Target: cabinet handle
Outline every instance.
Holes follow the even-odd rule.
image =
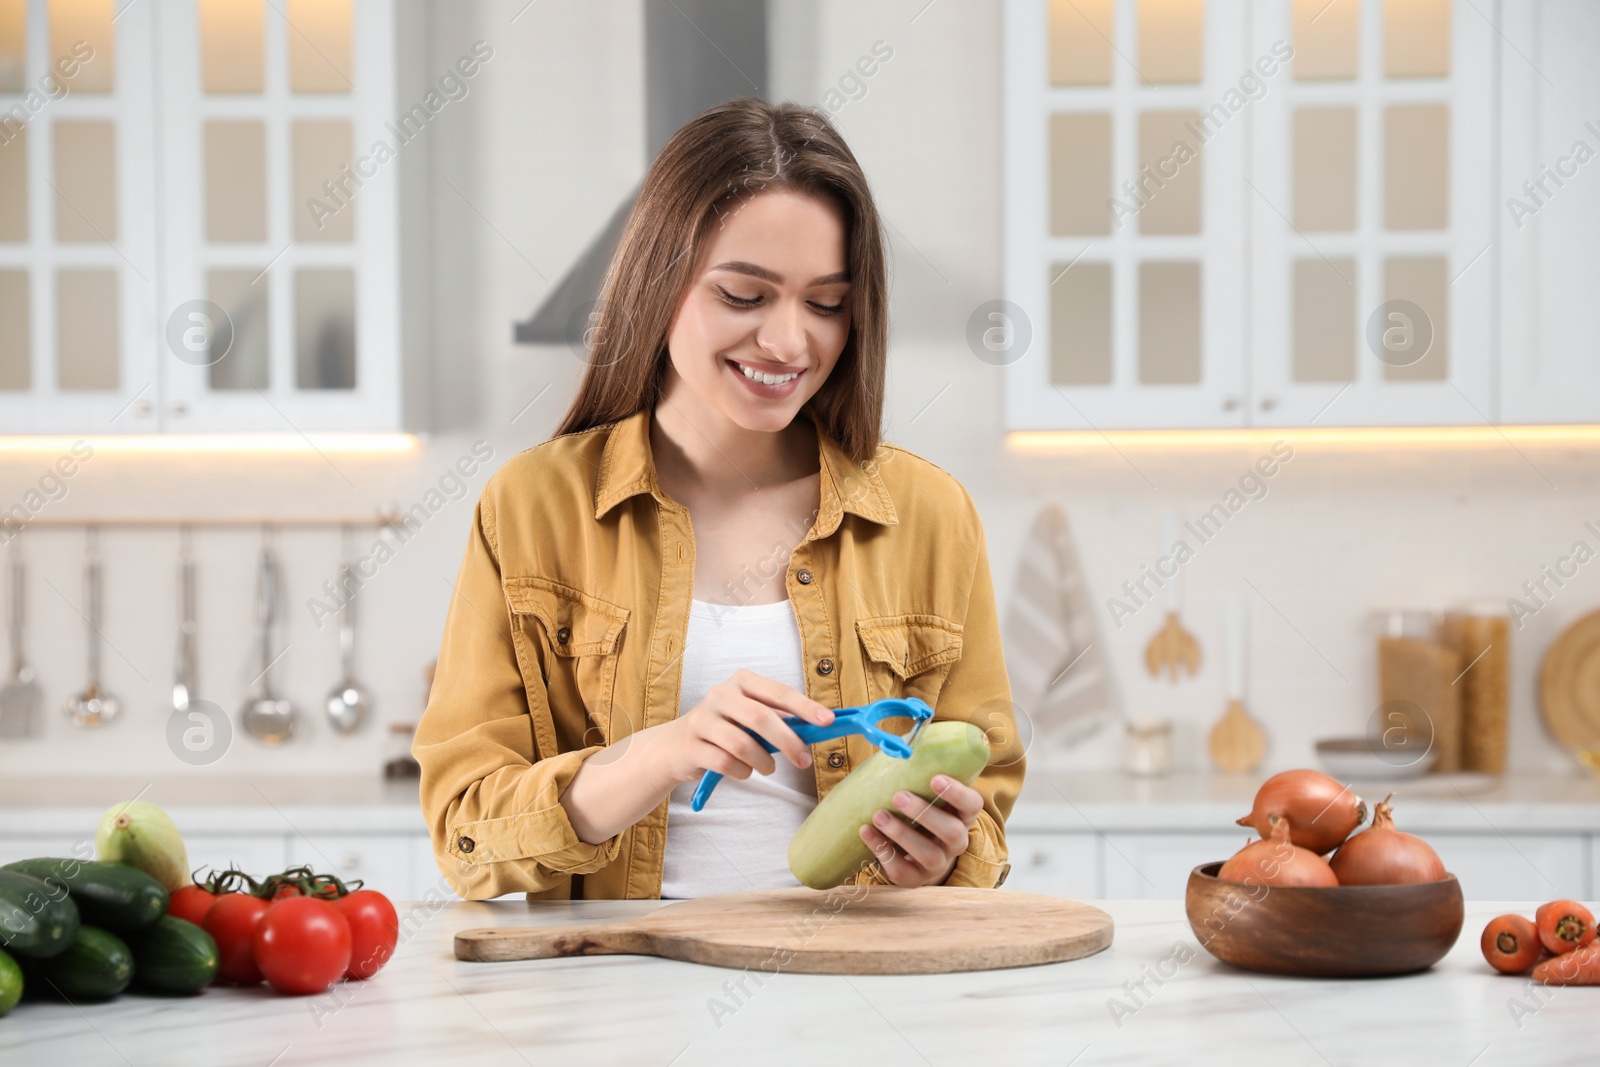
[[[172,404],[170,410],[174,416],[182,417],[188,414],[188,408],[186,403],[180,401]]]
[[[152,413],[153,407],[150,401],[139,401],[132,406],[132,413],[137,417],[149,417]]]
[[[1277,403],[1274,397],[1269,396],[1261,398],[1260,407],[1262,411],[1271,411],[1276,407]]]
[[[1048,864],[1049,857],[1047,853],[1041,851],[1037,851],[1032,854],[1030,862],[1033,867],[1042,867]]]
[[[1224,398],[1222,405],[1224,411],[1234,411],[1238,406],[1238,398],[1233,396],[1229,396]]]
[[[360,868],[360,855],[352,852],[346,853],[340,857],[340,867],[347,871],[354,871]]]

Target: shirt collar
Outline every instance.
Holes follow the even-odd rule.
[[[846,510],[881,525],[897,525],[897,515],[876,463],[858,464],[843,451],[808,408],[801,412],[817,429],[820,466],[820,510],[811,537],[826,537],[837,528]],[[656,478],[649,433],[652,411],[648,406],[612,424],[603,452],[595,492],[595,518],[600,521],[618,502],[647,491],[662,505],[672,502],[661,489]]]

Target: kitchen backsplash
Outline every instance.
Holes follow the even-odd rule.
[[[1057,456],[1009,454],[1001,441],[1002,369],[976,359],[964,339],[972,310],[1002,295],[1001,23],[992,5],[952,5],[911,24],[916,8],[832,0],[779,3],[799,50],[774,54],[774,95],[814,102],[878,39],[895,48],[866,97],[833,114],[885,204],[893,296],[886,437],[949,469],[972,492],[984,518],[1001,616],[1010,600],[1021,542],[1039,505],[1059,500],[1070,518],[1119,695],[1127,713],[1174,719],[1177,767],[1204,767],[1205,734],[1225,709],[1220,656],[1222,597],[1244,595],[1251,634],[1246,706],[1269,733],[1268,768],[1311,764],[1315,738],[1360,732],[1375,701],[1370,609],[1525,596],[1523,583],[1538,582],[1600,524],[1600,467],[1593,452],[1502,442],[1466,447],[1331,447],[1280,434],[1293,456],[1258,484],[1242,482],[1273,443],[1220,448],[1191,441],[1162,450],[1097,443]],[[40,515],[361,514],[439,496],[425,524],[360,587],[357,675],[375,694],[374,719],[354,737],[335,736],[321,708],[338,675],[337,623],[306,604],[339,575],[338,529],[280,531],[289,647],[273,677],[302,715],[302,735],[275,750],[236,735],[226,756],[194,773],[379,775],[387,722],[416,720],[478,492],[490,471],[549,435],[574,391],[581,365],[566,348],[513,345],[512,324],[526,318],[638,180],[645,165],[638,48],[618,46],[638,29],[637,12],[613,5],[559,5],[511,26],[515,5],[437,5],[427,55],[406,58],[413,80],[426,79],[478,39],[491,40],[497,59],[412,150],[430,152],[435,191],[411,199],[429,236],[430,436],[410,455],[132,456],[97,451]],[[177,535],[171,530],[107,530],[104,681],[126,704],[119,720],[98,731],[74,729],[59,709],[85,683],[81,529],[37,529],[25,535],[31,572],[29,651],[46,692],[46,739],[0,745],[0,774],[161,774],[182,771],[164,737],[176,644]],[[199,529],[194,540],[200,571],[199,694],[236,716],[258,667],[251,613],[258,531]],[[1164,614],[1161,602],[1135,605],[1124,588],[1157,558],[1164,509],[1190,520],[1233,498],[1240,504],[1183,568],[1184,621],[1203,648],[1200,674],[1172,685],[1144,673],[1143,648]],[[1600,604],[1600,563],[1587,563],[1513,632],[1511,768],[1577,773],[1541,728],[1535,700],[1540,657],[1561,628]],[[0,510],[22,501],[57,457],[16,452],[0,457]],[[1108,729],[1066,755],[1066,767],[1109,769],[1120,763],[1122,736]],[[442,481],[478,448],[492,451],[457,488]]]

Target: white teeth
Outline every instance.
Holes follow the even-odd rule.
[[[756,371],[741,364],[734,364],[748,377],[768,385],[778,385],[793,379],[798,376],[798,372],[780,376]]]

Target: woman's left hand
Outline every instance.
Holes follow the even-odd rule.
[[[878,860],[886,876],[896,885],[911,887],[943,883],[970,842],[968,832],[983,807],[983,796],[970,786],[944,775],[935,775],[929,783],[936,796],[950,806],[948,810],[907,791],[896,792],[893,802],[903,816],[881,809],[874,813],[873,823],[861,827],[860,834]]]

